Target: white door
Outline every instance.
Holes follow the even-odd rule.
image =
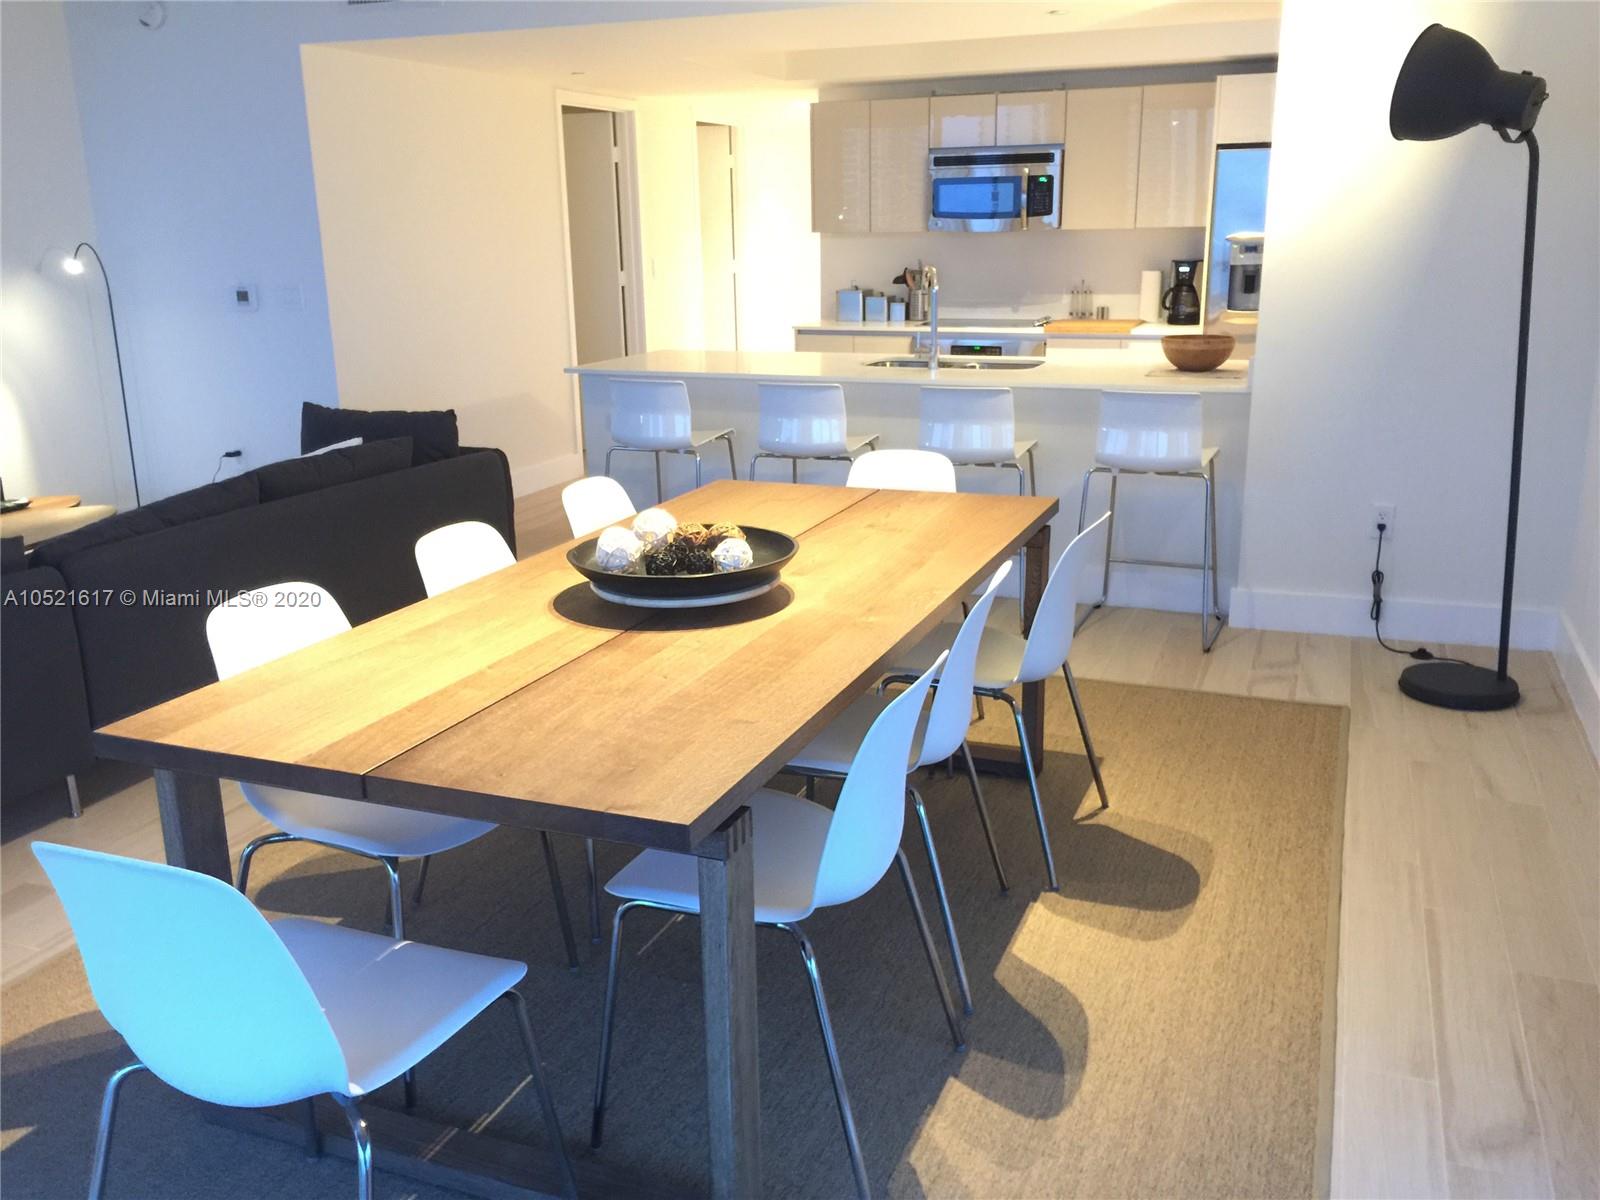
[[[736,239],[734,215],[734,171],[733,130],[727,125],[703,124],[697,125],[704,326],[704,348],[710,350],[733,350],[738,349],[736,255]]]
[[[626,315],[627,305],[616,144],[615,113],[564,108],[562,115],[576,347],[579,364],[625,356],[630,350]]]

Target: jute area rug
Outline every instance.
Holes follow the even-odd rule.
[[[1011,890],[1000,894],[963,776],[921,774],[977,1002],[964,1055],[953,1052],[900,886],[893,872],[864,899],[810,919],[875,1195],[936,1198],[1289,1197],[1326,1194],[1332,1082],[1332,1032],[1346,717],[1341,708],[1083,681],[1081,687],[1112,798],[1099,813],[1064,687],[1051,687],[1044,791],[1063,891],[1043,894],[1043,866],[1024,782],[985,778]],[[508,829],[437,859],[411,937],[530,961],[525,985],[570,1145],[584,1155],[604,981],[603,946],[575,974],[566,971],[536,838]],[[643,914],[629,925],[604,1157],[632,1165],[667,1191],[702,1195],[706,1187],[703,1054],[696,929]],[[3,992],[3,1185],[7,1198],[84,1195],[100,1086],[129,1053],[96,1012],[75,954],[65,954]],[[200,1107],[146,1076],[129,1082],[107,1189],[112,1198],[351,1196],[350,1164],[214,1124]],[[849,1197],[850,1173],[802,966],[788,937],[758,934],[765,1185],[773,1197]],[[538,1142],[539,1124],[505,1015],[491,1012],[421,1067],[421,1112],[501,1137]],[[382,928],[382,873],[340,853],[291,846],[263,851],[256,866],[262,907]],[[562,865],[575,916],[581,921],[581,846],[564,838]],[[380,1172],[380,1196],[441,1198],[453,1193]],[[941,946],[925,859],[908,818],[906,841]],[[1005,742],[1014,736],[993,703],[978,737]],[[632,852],[605,846],[601,871],[614,871]],[[399,1105],[397,1084],[371,1102]]]

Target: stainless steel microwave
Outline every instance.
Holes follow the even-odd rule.
[[[929,231],[997,232],[1034,228],[1060,228],[1063,145],[1028,146],[956,148],[943,147],[929,151],[930,209],[928,224]]]

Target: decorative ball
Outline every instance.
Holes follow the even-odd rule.
[[[691,546],[705,546],[710,536],[710,530],[702,523],[684,523],[676,526],[670,535],[672,541]]]
[[[678,573],[686,575],[701,575],[714,573],[717,569],[713,554],[703,546],[684,546],[680,552]]]
[[[595,562],[601,569],[620,573],[631,571],[645,548],[634,532],[622,526],[613,526],[602,531],[598,538],[595,551]]]
[[[676,520],[663,508],[651,508],[637,514],[632,523],[632,531],[646,548],[654,547],[656,543],[667,539],[676,527]]]
[[[734,524],[724,522],[711,525],[708,530],[708,545],[713,549],[723,541],[731,538],[744,540],[745,536],[744,532],[741,528]]]
[[[726,537],[717,544],[711,555],[715,562],[717,570],[725,572],[745,569],[753,564],[753,552],[748,542],[741,537]]]
[[[682,573],[682,562],[686,548],[673,543],[665,539],[661,539],[642,556],[641,562],[646,574],[653,576],[667,576]]]

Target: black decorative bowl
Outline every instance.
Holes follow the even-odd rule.
[[[752,565],[741,570],[689,575],[647,575],[643,573],[620,573],[601,569],[594,560],[598,534],[569,549],[566,557],[573,567],[591,581],[597,594],[615,602],[650,607],[688,607],[728,603],[763,593],[777,583],[781,570],[799,549],[795,540],[782,532],[751,526],[741,526],[753,554]]]

